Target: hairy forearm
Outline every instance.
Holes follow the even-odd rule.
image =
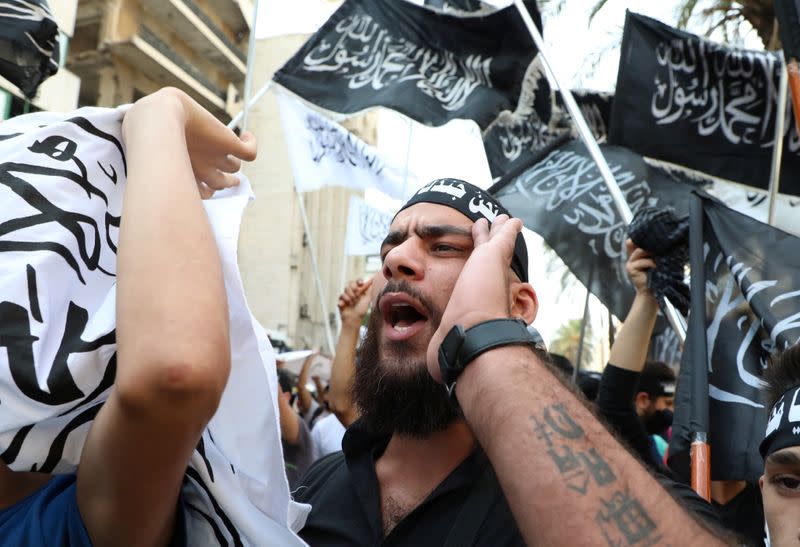
[[[457,382],[457,394],[467,421],[492,463],[522,534],[528,544],[555,545],[691,544],[716,545],[721,543],[682,508],[619,443],[572,392],[558,380],[528,348],[504,347],[484,353],[468,366]]]
[[[646,360],[649,343],[655,325],[658,309],[657,301],[648,293],[637,293],[625,321],[610,350],[609,362],[623,369],[639,372],[643,369]]]
[[[341,333],[337,342],[335,355],[332,363],[328,397],[329,406],[346,428],[357,418],[355,408],[350,391],[355,372],[355,360],[356,348],[358,340],[360,323],[352,320],[343,321]]]

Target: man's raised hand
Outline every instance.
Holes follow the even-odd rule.
[[[427,356],[428,369],[435,380],[442,381],[438,363],[438,350],[445,336],[455,324],[460,324],[465,329],[486,320],[510,317],[511,313],[510,291],[511,273],[510,266],[516,239],[522,228],[522,222],[516,218],[510,218],[506,215],[499,215],[490,226],[485,219],[480,219],[473,224],[472,229],[474,248],[463,268],[455,285],[439,326],[428,347]]]

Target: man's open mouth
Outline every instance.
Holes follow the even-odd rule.
[[[428,313],[424,306],[409,295],[404,293],[387,293],[380,300],[380,310],[386,327],[385,331],[388,338],[397,341],[409,338],[415,334],[424,326],[428,319]]]

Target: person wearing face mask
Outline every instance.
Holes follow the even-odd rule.
[[[665,464],[664,452],[666,445],[664,438],[672,424],[673,399],[675,388],[675,374],[665,363],[646,362],[649,341],[654,328],[658,311],[658,302],[647,285],[647,272],[657,266],[651,255],[628,240],[626,244],[629,257],[626,263],[626,271],[636,291],[635,297],[624,323],[611,348],[608,364],[603,372],[596,401],[599,412],[646,465],[659,474],[677,480],[677,476]],[[713,481],[711,505],[723,526],[734,532],[749,545],[762,545],[763,520],[757,484],[743,481]]]
[[[671,425],[675,382],[675,373],[665,363],[646,363],[647,350],[658,312],[658,303],[647,283],[647,271],[657,266],[652,257],[628,239],[626,245],[629,257],[626,263],[626,271],[636,291],[635,297],[621,330],[615,340],[598,389],[597,406],[600,413],[648,466],[660,472],[669,474],[663,462],[663,449],[659,449],[659,444],[667,445],[662,437]]]
[[[655,456],[663,462],[669,438],[669,434],[673,419],[676,376],[672,368],[663,362],[647,361],[639,379],[638,390],[634,399],[637,414],[651,438],[651,443],[656,452]]]

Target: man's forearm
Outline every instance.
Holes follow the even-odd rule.
[[[328,398],[330,408],[346,428],[357,418],[350,391],[355,371],[355,362],[356,346],[358,342],[360,323],[354,320],[348,320],[343,322],[331,368],[331,374]]]
[[[655,298],[649,293],[637,293],[622,327],[611,348],[608,362],[624,369],[640,372],[643,368],[645,363],[650,340],[655,324],[658,311],[658,304]]]
[[[721,543],[691,516],[650,476],[648,472],[608,431],[567,387],[563,385],[528,348],[513,346],[495,349],[481,355],[467,367],[457,382],[457,395],[468,423],[491,461],[522,534],[528,544],[555,545],[625,545],[690,544],[717,545]]]

